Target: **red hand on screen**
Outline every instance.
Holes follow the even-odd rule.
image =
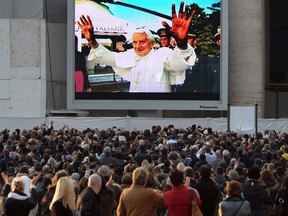
[[[181,2],[179,11],[177,16],[175,9],[175,4],[172,4],[172,26],[170,26],[167,22],[163,21],[162,24],[164,27],[168,29],[172,36],[173,37],[177,40],[180,41],[186,40],[190,25],[191,25],[194,15],[196,14],[196,10],[193,10],[193,11],[190,16],[188,15],[189,11],[189,7],[187,4],[185,7],[185,11],[183,11],[184,3],[185,2]]]

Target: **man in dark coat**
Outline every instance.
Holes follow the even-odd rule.
[[[259,181],[260,175],[260,168],[256,165],[254,165],[249,168],[248,173],[248,178],[244,184],[243,187],[243,194],[245,199],[250,202],[252,214],[250,215],[255,216],[266,216],[267,214],[266,210],[265,205],[269,204],[269,196],[263,185],[261,185]]]
[[[143,140],[140,140],[139,147],[139,151],[137,153],[135,157],[135,159],[139,165],[141,165],[143,160],[147,160],[150,164],[152,161],[151,156],[147,153],[145,144]]]
[[[97,174],[93,174],[89,177],[88,182],[88,186],[80,195],[78,201],[78,209],[81,216],[88,216],[101,215],[101,209],[100,198],[98,194],[101,188],[102,184],[102,178]]]
[[[211,168],[209,165],[205,164],[200,167],[200,178],[198,182],[195,187],[199,193],[200,196],[202,201],[202,205],[200,206],[200,210],[201,210],[204,216],[213,216],[216,209],[219,193],[219,191],[216,185],[210,177],[211,175]]]
[[[99,158],[100,165],[106,165],[113,164],[116,166],[114,167],[122,166],[122,162],[116,158],[112,156],[111,155],[112,152],[110,147],[108,146],[106,146],[103,151],[103,155]]]

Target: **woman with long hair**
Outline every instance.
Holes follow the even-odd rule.
[[[260,180],[262,184],[263,184],[265,188],[269,193],[270,203],[265,205],[267,206],[266,207],[268,215],[270,215],[272,212],[272,208],[275,198],[276,194],[280,187],[280,185],[277,181],[275,177],[274,177],[272,172],[267,169],[261,172]]]
[[[51,216],[72,216],[75,214],[72,212],[76,212],[76,197],[75,193],[73,180],[68,177],[63,177],[58,180],[56,187],[55,193],[52,200],[50,205],[49,208],[51,211]]]
[[[78,194],[82,194],[80,193],[87,187],[88,183],[88,178],[84,176],[83,176],[78,183]]]
[[[219,205],[218,216],[230,216],[237,215],[246,216],[250,216],[251,214],[251,210],[250,203],[242,197],[242,187],[239,181],[232,180],[227,184],[226,191],[227,189],[226,196],[227,196]]]
[[[55,191],[58,180],[63,177],[68,176],[69,176],[67,172],[65,170],[61,170],[57,172],[56,173],[52,180],[52,185],[51,183],[48,187],[48,189],[42,200],[41,205],[41,215],[46,216],[50,216],[50,211],[49,207],[53,198]]]

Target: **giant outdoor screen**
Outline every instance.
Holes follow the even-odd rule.
[[[152,88],[148,91],[131,91],[129,79],[113,67],[107,64],[96,63],[88,59],[91,49],[80,28],[77,23],[82,15],[89,15],[94,28],[93,32],[98,43],[110,51],[118,54],[133,50],[133,33],[138,29],[149,30],[154,40],[153,51],[161,48],[161,39],[163,35],[159,29],[163,28],[162,21],[166,21],[171,26],[171,5],[175,4],[177,14],[181,0],[126,0],[116,1],[110,0],[102,1],[76,0],[68,1],[67,40],[67,107],[73,109],[118,110],[221,110],[227,110],[228,84],[228,0],[202,0],[186,1],[185,5],[189,5],[189,13],[196,10],[192,24],[189,29],[188,38],[197,56],[194,66],[183,71],[184,77],[180,83],[171,83],[168,91],[160,92]],[[174,51],[175,47],[175,39],[168,34],[169,48]],[[124,57],[121,64],[125,65],[126,61]],[[149,68],[153,71],[153,66]]]

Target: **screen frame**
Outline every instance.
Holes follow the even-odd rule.
[[[148,99],[131,99],[127,100],[115,99],[90,99],[84,95],[83,99],[75,99],[75,86],[71,83],[74,83],[74,77],[72,71],[74,71],[75,65],[74,59],[75,59],[74,49],[75,39],[74,24],[75,4],[75,0],[67,1],[67,109],[92,110],[211,110],[215,111],[217,110],[222,111],[228,109],[228,23],[228,0],[221,0],[221,14],[220,18],[221,28],[221,44],[220,51],[221,55],[220,68],[220,98],[218,99],[205,100],[201,99],[197,100],[193,99],[180,99],[175,100],[171,99],[158,100]],[[151,97],[153,97],[152,93]]]

